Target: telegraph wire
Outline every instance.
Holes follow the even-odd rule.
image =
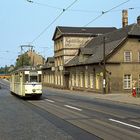
[[[105,14],[108,13],[114,9],[115,9],[126,3],[130,1],[131,0],[128,0],[124,2],[106,11],[102,11],[101,14],[96,17],[86,24],[83,26],[86,27],[87,26],[96,20],[101,17]]]
[[[43,32],[47,32],[45,31],[57,20],[62,16],[64,12],[65,12],[77,2],[79,0],[76,0],[74,1],[68,6],[64,9],[62,9],[62,11],[50,24],[46,27],[45,28],[38,36],[33,39],[30,43],[31,44],[37,40],[39,38],[40,38],[41,35],[45,33]]]
[[[66,11],[70,12],[74,12],[87,13],[102,13],[102,11],[94,10],[79,9],[78,9],[69,9]],[[47,7],[52,8],[58,10],[63,10],[63,8],[61,7],[59,7],[51,5],[45,3],[41,3],[30,0],[25,0],[27,1],[34,4]],[[132,7],[128,8],[124,8],[128,10],[140,9],[140,7]],[[109,12],[115,12],[122,11],[122,9],[114,10],[113,9]],[[117,8],[119,5],[116,7],[113,8]],[[125,1],[124,3],[126,3]]]
[[[28,2],[38,5],[47,7],[55,9],[62,10],[63,8],[58,7],[50,5],[45,3],[41,3],[30,0],[27,0]]]
[[[125,8],[116,10],[110,11],[112,12],[116,12],[124,10],[122,9],[133,10],[140,9],[140,7],[128,7],[130,8]]]
[[[102,13],[100,14],[92,20],[82,27],[86,27],[87,26],[96,20],[103,16],[103,15],[112,11],[113,13],[113,10],[130,1],[131,0],[128,0],[110,9],[106,11],[97,11],[87,10],[83,10],[69,9],[69,8],[73,6],[71,5],[73,5],[79,0],[76,0],[73,2],[67,7],[65,9],[49,5],[36,2],[35,2],[31,0],[27,0],[28,2],[41,5],[44,6],[42,5],[57,9],[62,10],[62,12],[56,17],[54,19],[40,34],[32,40],[29,44],[31,44],[37,40],[39,38],[40,38],[41,35],[45,33],[43,32],[47,32],[45,31],[57,20],[62,16],[64,12],[68,11],[83,12],[94,12],[98,13],[96,12],[100,13],[98,12]],[[138,8],[140,8],[140,7],[130,7],[132,8],[128,8],[128,10],[132,10]],[[115,10],[118,11],[122,11],[120,10]]]
[[[104,12],[107,13],[113,10],[114,9],[115,9],[121,6],[121,5],[125,5],[124,4],[129,2],[131,0],[128,0],[124,2],[110,9]]]
[[[92,10],[80,9],[70,9],[67,11],[71,12],[75,12],[88,13],[101,13],[101,11]]]

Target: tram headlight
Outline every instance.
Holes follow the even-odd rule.
[[[36,92],[36,90],[34,89],[31,90],[34,92]]]

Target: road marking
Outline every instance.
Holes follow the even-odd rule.
[[[65,107],[73,109],[80,111],[81,111],[83,110],[78,108],[68,105],[64,105]]]
[[[49,102],[54,103],[55,101],[47,99],[44,99]]]
[[[115,122],[128,126],[138,129],[140,129],[140,127],[126,123],[113,119],[108,119],[111,121]]]

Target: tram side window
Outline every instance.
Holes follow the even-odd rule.
[[[41,74],[39,74],[39,82],[41,82]]]
[[[16,73],[15,76],[15,82],[19,82],[20,80],[20,78],[18,73]]]
[[[27,74],[25,74],[25,82],[29,82],[29,75]]]

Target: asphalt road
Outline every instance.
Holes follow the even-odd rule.
[[[5,88],[0,89],[0,140],[11,140],[19,139],[52,140],[86,140],[102,139],[111,140],[127,140],[140,140],[140,106],[131,105],[104,100],[85,98],[83,96],[71,95],[69,91],[65,91],[52,89],[44,89],[44,94],[40,100],[23,100],[11,95],[8,90],[5,85]],[[65,93],[68,92],[68,94]]]
[[[41,103],[46,100],[43,99],[39,100],[29,99],[31,100],[24,100],[15,96],[10,94],[8,82],[0,80],[0,84],[2,88],[0,90],[0,140],[99,140],[100,138],[66,121],[47,111],[41,107],[34,105],[34,103]]]
[[[126,104],[104,100],[85,98],[82,96],[70,94],[70,91],[66,91],[51,89],[48,89],[50,88],[44,90],[44,95],[41,103],[29,101],[33,104],[40,107],[64,120],[89,132],[90,133],[95,135],[103,139],[112,140],[124,139],[131,140],[136,139],[140,140],[140,106]]]

